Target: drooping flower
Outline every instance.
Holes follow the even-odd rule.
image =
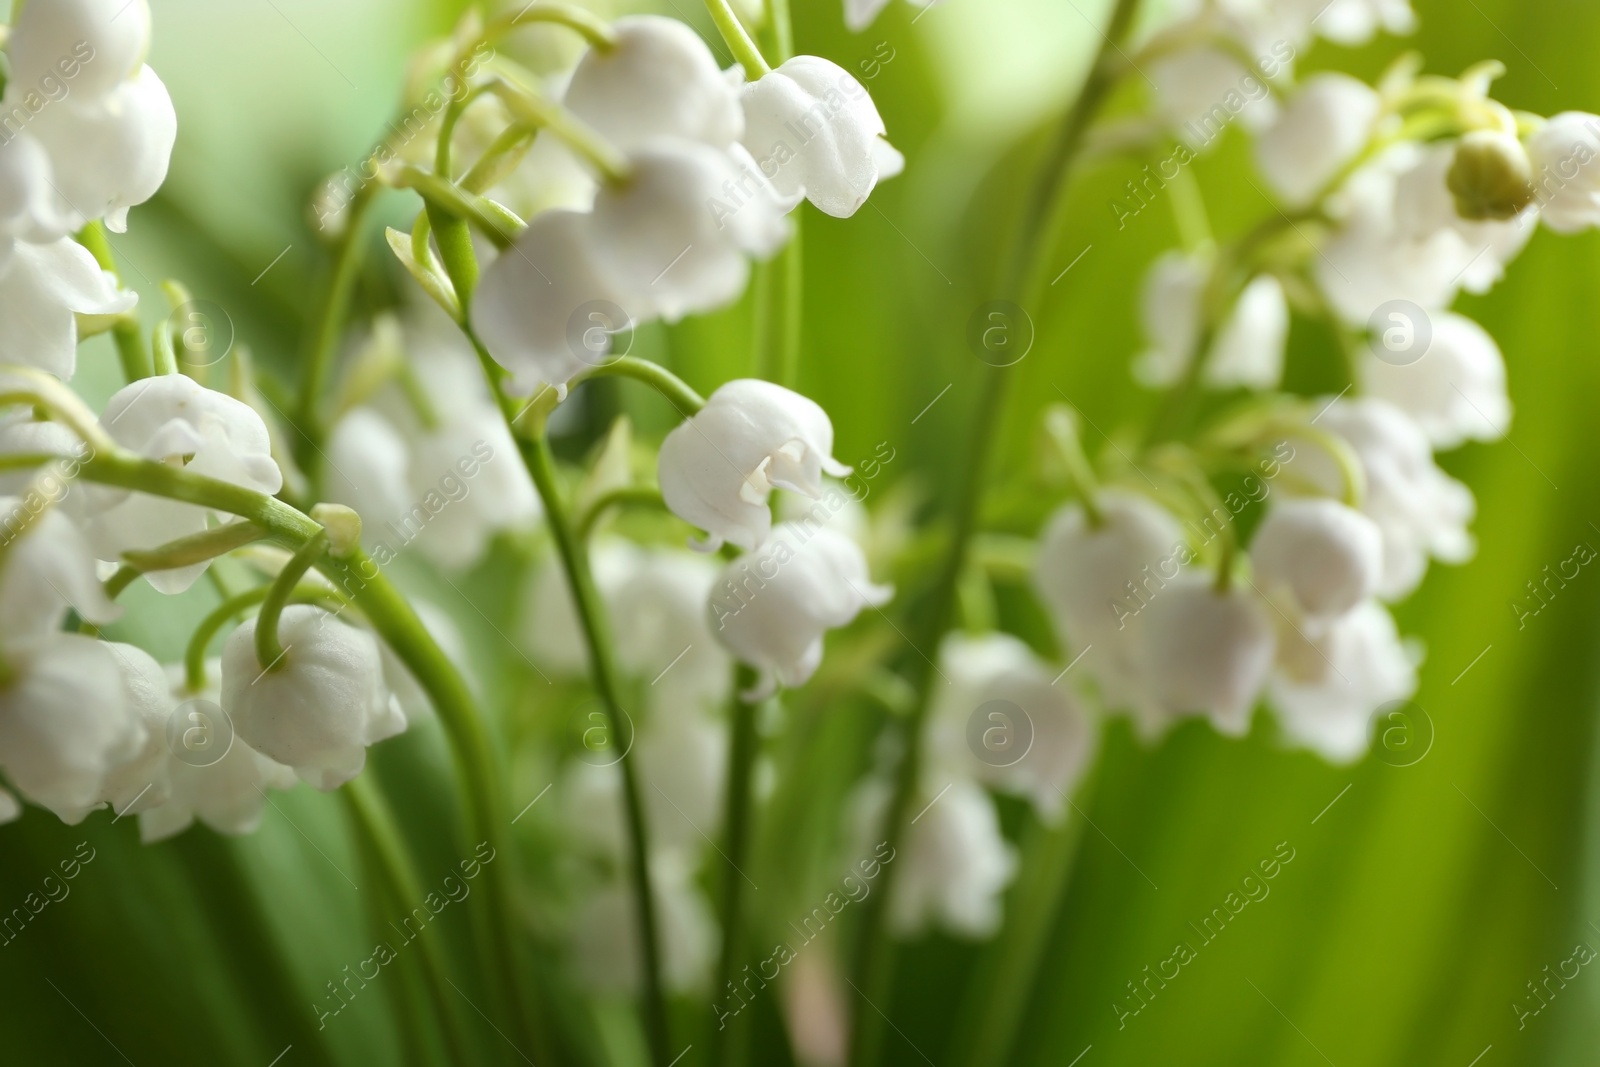
[[[1361,361],[1362,383],[1367,394],[1389,402],[1412,417],[1436,449],[1451,449],[1469,440],[1492,441],[1504,436],[1511,421],[1511,403],[1507,390],[1505,362],[1493,338],[1476,322],[1451,311],[1431,316],[1431,344],[1419,359],[1400,365],[1371,357]]]
[[[40,245],[21,240],[13,245],[8,261],[0,265],[0,362],[35,367],[64,380],[70,379],[76,368],[78,334],[76,315],[115,315],[131,310],[137,302],[136,294],[119,289],[114,277],[100,268],[90,252],[68,237]]]
[[[844,14],[846,27],[853,32],[859,32],[870,26],[888,5],[891,0],[844,0]],[[912,4],[920,8],[930,7],[939,0],[911,0]]]
[[[1144,630],[1143,663],[1151,688],[1170,716],[1204,715],[1221,734],[1241,737],[1249,731],[1251,713],[1271,671],[1276,647],[1273,625],[1264,606],[1249,593],[1236,588],[1220,592],[1210,576],[1190,573],[1171,583],[1150,601]]]
[[[1134,369],[1137,379],[1154,389],[1175,385],[1188,372],[1202,339],[1202,305],[1212,266],[1204,259],[1172,251],[1159,258],[1146,276],[1141,303],[1143,326],[1151,347],[1140,356]],[[1244,387],[1270,390],[1280,382],[1289,325],[1289,311],[1281,283],[1270,275],[1260,275],[1243,289],[1226,319],[1218,327],[1201,378],[1207,385],[1221,389]]]
[[[821,664],[825,632],[851,623],[864,608],[882,606],[893,597],[893,588],[872,583],[862,549],[845,536],[826,527],[810,530],[801,525],[784,523],[773,530],[771,540],[759,550],[736,559],[726,567],[708,605],[713,633],[737,658],[761,670],[769,683],[792,687],[804,684]]]
[[[164,670],[154,658],[139,648],[126,644],[106,642],[105,647],[116,659],[123,678],[130,718],[142,728],[143,744],[131,758],[113,767],[101,783],[100,796],[120,817],[149,810],[166,802],[170,794],[170,781],[167,771],[167,722],[175,705]]]
[[[1341,45],[1356,46],[1366,44],[1380,31],[1396,35],[1407,35],[1415,31],[1416,17],[1408,0],[1290,0],[1289,7],[1308,20],[1318,35]]]
[[[940,652],[940,668],[951,684],[938,688],[930,713],[931,746],[940,766],[1030,800],[1042,821],[1058,823],[1079,778],[1095,754],[1097,739],[1095,724],[1065,686],[1055,685],[1060,673],[1050,670],[1024,643],[1009,634],[991,633],[976,637],[952,635],[945,639]]]
[[[631,174],[625,182],[603,184],[596,197],[587,235],[593,263],[621,295],[619,302],[631,315],[659,315],[670,323],[690,314],[718,309],[738,297],[748,283],[751,256],[764,259],[779,250],[791,234],[786,216],[794,200],[781,197],[743,146],[721,149],[696,141],[660,138],[646,142],[630,156]]]
[[[1305,208],[1367,146],[1382,103],[1377,92],[1359,80],[1333,71],[1309,77],[1269,127],[1261,132],[1254,147],[1262,174],[1288,207]]]
[[[1564,112],[1553,117],[1527,138],[1526,146],[1532,168],[1535,195],[1543,221],[1554,233],[1571,234],[1600,225],[1600,116],[1578,112]]]
[[[663,442],[659,453],[658,478],[667,505],[680,519],[708,532],[711,549],[726,541],[748,551],[761,546],[771,530],[770,494],[774,488],[788,489],[814,499],[821,497],[823,472],[840,478],[851,471],[832,457],[833,427],[825,411],[812,400],[774,384],[752,378],[728,382],[713,392],[704,409],[675,428]]]
[[[1368,600],[1316,637],[1298,633],[1281,635],[1278,667],[1269,686],[1269,701],[1288,741],[1312,750],[1331,762],[1344,763],[1358,759],[1368,748],[1373,715],[1388,704],[1410,698],[1416,690],[1416,665],[1398,634],[1393,618],[1381,605]]]
[[[857,852],[882,864],[894,863],[897,872],[888,906],[889,925],[898,937],[907,938],[936,927],[965,938],[986,938],[998,930],[1002,917],[1002,894],[1016,872],[1017,856],[1003,836],[992,798],[976,783],[960,778],[918,789],[911,805],[918,818],[908,826],[896,850],[872,835],[880,833],[890,794],[890,784],[876,777],[865,780],[850,803]]]
[[[231,718],[242,739],[267,757],[294,768],[303,780],[322,790],[333,790],[359,774],[365,764],[367,747],[405,730],[406,718],[386,685],[376,639],[371,634],[341,622],[322,609],[307,605],[290,605],[280,618],[281,663],[275,666],[258,663],[255,643],[256,619],[246,620],[227,640],[222,659],[221,707]]]
[[[1316,628],[1336,621],[1376,594],[1383,572],[1383,539],[1377,524],[1363,514],[1333,499],[1284,499],[1273,504],[1258,530],[1249,550],[1257,588],[1270,599],[1285,599],[1297,616]]]
[[[168,800],[139,813],[140,840],[148,844],[172,837],[188,828],[197,819],[216,832],[231,835],[249,834],[259,827],[270,789],[287,790],[297,784],[294,771],[261,755],[234,733],[231,723],[218,705],[221,663],[213,659],[206,664],[205,684],[197,692],[187,688],[181,666],[170,667],[167,673],[177,710],[185,714],[183,739],[168,749],[165,770],[170,789]]]
[[[19,239],[37,243],[47,243],[65,236],[70,228],[70,220],[61,218],[56,211],[50,160],[43,146],[24,129],[16,132],[0,143],[0,271],[4,270],[10,258],[14,242]]]
[[[736,90],[720,70],[713,52],[692,28],[679,20],[651,15],[621,17],[612,24],[615,46],[587,51],[574,71],[564,98],[565,107],[615,147],[629,153],[655,137],[682,137],[722,149],[736,142],[744,128]]]
[[[886,128],[868,91],[842,67],[816,56],[795,56],[768,74],[744,87],[742,99],[745,121],[743,143],[781,195],[794,198],[803,196],[825,213],[842,218],[851,216],[863,204],[881,178],[895,176],[903,167],[903,160],[885,139]]]
[[[282,488],[282,474],[271,453],[270,435],[260,416],[244,402],[206,388],[184,375],[166,374],[133,382],[112,396],[102,416],[103,425],[117,443],[146,458],[182,465],[189,471],[269,494]],[[207,508],[136,492],[95,516],[89,534],[102,559],[117,560],[124,551],[152,549],[179,538],[200,533],[207,529]],[[151,572],[145,576],[152,586],[166,594],[185,591],[207,568],[204,563],[167,571]]]
[[[106,779],[113,769],[137,757],[145,741],[145,729],[130,707],[129,689],[117,655],[98,639],[70,633],[54,633],[5,648],[5,683],[0,686],[0,766],[23,797],[51,810],[63,821],[74,825],[102,803]]]
[[[14,22],[7,51],[11,64],[10,86],[25,92],[53,79],[69,79],[73,93],[96,98],[112,93],[123,82],[131,78],[143,63],[150,44],[152,18],[148,0],[54,0],[25,6]]]
[[[1408,596],[1421,582],[1431,556],[1447,563],[1464,563],[1476,550],[1468,527],[1476,511],[1472,493],[1437,467],[1427,438],[1415,422],[1387,401],[1374,398],[1336,400],[1327,406],[1316,425],[1344,439],[1354,451],[1364,470],[1367,491],[1361,510],[1376,522],[1383,535],[1384,555],[1383,578],[1378,591],[1380,598],[1392,601]],[[1325,496],[1337,496],[1342,492],[1344,476],[1334,463],[1314,448],[1307,448],[1296,458],[1297,472],[1317,486]]]
[[[611,345],[610,337],[650,317],[646,303],[629,297],[598,268],[592,249],[592,216],[584,213],[556,209],[542,214],[485,270],[471,307],[472,325],[495,360],[512,374],[509,390],[517,395],[534,395],[544,384],[563,392],[571,378],[606,361]]]
[[[90,548],[77,526],[42,497],[0,497],[0,524],[5,540],[4,570],[0,574],[0,650],[53,634],[63,626],[70,610],[91,623],[104,624],[117,620],[121,609],[106,597]]]
[[[78,435],[61,423],[35,420],[31,416],[18,413],[9,417],[0,416],[0,457],[26,455],[58,457],[53,470],[22,469],[0,474],[0,496],[25,496],[31,491],[42,491],[54,500],[53,507],[81,527],[90,509],[91,492],[68,478],[90,454],[90,448]],[[83,535],[77,534],[80,543]]]

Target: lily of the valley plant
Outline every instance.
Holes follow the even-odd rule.
[[[647,14],[605,21],[580,8],[539,0],[489,21],[475,15],[417,57],[401,113],[429,116],[425,134],[387,139],[364,165],[321,188],[314,207],[337,260],[299,383],[265,382],[241,355],[225,370],[193,360],[170,318],[146,335],[107,241],[164,180],[179,117],[146,56],[152,19],[146,0],[28,0],[8,31],[0,199],[0,818],[122,819],[152,844],[202,824],[227,835],[255,831],[274,791],[308,786],[340,795],[384,891],[362,897],[382,921],[422,895],[410,843],[364,770],[370,748],[426,719],[449,745],[463,856],[484,845],[470,956],[497,994],[483,1010],[506,1042],[465,1032],[446,954],[428,951],[418,1061],[488,1062],[516,1051],[540,1064],[606,1062],[602,1028],[630,1027],[656,1067],[693,1045],[712,1063],[750,1062],[748,1006],[769,997],[801,1062],[875,1064],[884,1054],[896,945],[932,929],[1011,946],[1042,937],[1035,914],[1007,915],[1004,890],[1070,845],[1071,796],[1094,764],[1101,721],[1127,715],[1149,744],[1192,717],[1231,737],[1266,728],[1334,763],[1364,758],[1379,714],[1415,691],[1420,654],[1389,613],[1441,563],[1472,556],[1473,495],[1434,465],[1435,451],[1502,437],[1512,416],[1501,351],[1453,302],[1492,287],[1542,223],[1559,234],[1600,226],[1600,116],[1518,113],[1490,97],[1497,64],[1442,78],[1402,59],[1374,86],[1334,71],[1295,81],[1294,58],[1317,34],[1346,47],[1412,28],[1407,0],[1191,0],[1161,15],[1120,0],[1101,30],[1106,42],[1038,168],[995,297],[1041,308],[1066,181],[1127,151],[1159,161],[1164,186],[1237,124],[1276,203],[1242,236],[1214,237],[1196,186],[1169,193],[1185,243],[1150,265],[1136,378],[1166,396],[1135,453],[1087,454],[1070,408],[1048,410],[1039,437],[1056,510],[1028,539],[981,528],[990,449],[1013,368],[978,367],[965,469],[944,513],[923,515],[888,493],[866,506],[825,409],[796,391],[800,226],[811,210],[847,220],[907,165],[864,85],[828,58],[792,54],[787,1],[708,5],[734,70],[685,22]],[[815,690],[855,696],[880,725],[822,863],[872,891],[828,896],[827,915],[854,909],[813,949],[750,902],[749,849],[783,773],[796,703]],[[557,724],[519,730],[491,708],[450,619],[387,573],[402,552],[448,577],[509,544],[530,558],[516,643],[530,673],[576,697],[534,708]],[[660,364],[626,354],[636,333],[738,303],[760,271],[763,332],[745,373],[703,396]],[[547,433],[601,376],[661,395],[678,422],[660,441],[640,441],[622,420],[581,463],[556,459]],[[177,664],[99,634],[125,618],[117,599],[138,582],[170,596],[209,583],[214,605]],[[413,299],[369,322],[350,322],[352,283],[374,203],[410,200],[415,223],[386,233]],[[975,985],[960,1052],[969,1063],[1006,1062],[1030,974]],[[1345,357],[1343,393],[1302,397],[1281,388],[1292,308],[1322,324]],[[1021,573],[1054,624],[1055,644],[1037,648],[994,627],[988,591]],[[126,383],[97,413],[72,388],[80,341],[110,332]],[[1001,831],[998,797],[1020,798],[1036,831],[1020,849]],[[546,45],[524,64],[509,36],[532,25]],[[1118,217],[1142,211],[1155,186],[1131,181]],[[868,25],[885,3],[845,1],[851,25]],[[1267,505],[1246,539],[1241,492]],[[330,1025],[332,1000],[308,1007],[307,1024]],[[1026,751],[999,758],[1020,727]]]

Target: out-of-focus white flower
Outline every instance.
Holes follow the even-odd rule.
[[[1369,600],[1319,635],[1285,634],[1280,641],[1279,666],[1270,684],[1269,699],[1285,734],[1292,743],[1313,750],[1331,762],[1342,763],[1357,760],[1368,747],[1372,716],[1388,703],[1411,698],[1417,686],[1415,663],[1400,639],[1392,616],[1380,605]]]
[[[1310,77],[1269,127],[1262,132],[1255,144],[1260,171],[1288,207],[1308,208],[1315,198],[1367,145],[1382,103],[1376,91],[1357,79],[1337,72],[1325,72]]]
[[[67,381],[75,372],[78,335],[76,315],[115,315],[131,310],[137,302],[136,294],[118,289],[115,277],[102,270],[91,254],[69,237],[42,244],[15,242],[8,261],[0,266],[0,362],[35,367]]]
[[[376,639],[370,634],[341,622],[326,611],[309,605],[290,605],[281,614],[279,636],[283,649],[282,662],[275,667],[258,663],[255,646],[256,618],[248,619],[227,639],[222,659],[221,705],[244,740],[269,758],[294,768],[303,780],[322,790],[333,790],[358,775],[365,764],[367,747],[405,730],[406,718],[386,685]]]
[[[620,304],[632,315],[658,314],[671,323],[688,314],[711,311],[733,301],[745,288],[750,272],[749,256],[766,258],[780,249],[792,232],[785,217],[795,201],[781,197],[746,150],[739,144],[725,150],[694,141],[664,138],[648,141],[631,155],[632,175],[624,182],[606,184],[598,191],[588,233],[594,263],[623,295]]]
[[[888,6],[890,0],[844,0],[844,15],[847,28],[854,32],[859,32],[873,23],[881,12]],[[924,8],[931,6],[940,0],[910,0],[915,7]]]
[[[208,762],[188,760],[169,750],[165,769],[171,792],[166,802],[139,813],[140,839],[147,844],[169,838],[188,828],[197,818],[217,833],[236,835],[251,833],[259,826],[269,789],[290,789],[297,783],[294,771],[258,753],[233,732],[215,705],[219,697],[220,661],[210,660],[206,665],[206,683],[198,692],[187,689],[181,666],[168,667],[168,678],[172,688],[172,701],[180,708],[193,701],[196,709],[207,707],[204,721],[195,723],[193,728],[205,730],[208,743],[227,745],[220,757]]]
[[[59,457],[59,463],[53,468],[58,478],[49,478],[49,470],[22,469],[0,473],[0,496],[24,496],[32,489],[48,488],[48,493],[55,501],[53,507],[79,525],[85,522],[91,506],[91,491],[64,478],[89,455],[89,447],[71,430],[57,422],[35,420],[29,415],[18,413],[10,417],[0,417],[0,456],[45,455]]]
[[[744,86],[742,101],[745,119],[743,143],[782,196],[805,197],[824,213],[841,218],[851,216],[864,203],[881,177],[879,160],[899,157],[883,138],[887,130],[867,89],[843,68],[816,56],[795,56],[761,79]]]
[[[737,141],[744,127],[736,89],[722,73],[711,50],[691,27],[678,20],[648,14],[618,19],[611,25],[617,41],[609,50],[590,49],[574,71],[563,101],[568,109],[618,149],[631,152],[655,137],[681,137],[722,149]]]
[[[131,711],[128,686],[116,655],[102,641],[77,634],[55,633],[5,649],[7,681],[0,689],[0,766],[24,798],[49,809],[65,822],[74,825],[101,804],[105,778],[114,768],[138,756],[145,739],[144,727]]]
[[[1358,46],[1368,43],[1380,30],[1395,35],[1408,35],[1416,29],[1416,17],[1407,0],[1298,0],[1291,0],[1290,8],[1298,8],[1304,16],[1311,19],[1311,25],[1318,35],[1341,45]]]
[[[1153,388],[1167,388],[1179,382],[1188,371],[1202,338],[1202,300],[1212,269],[1208,260],[1171,251],[1156,260],[1145,279],[1141,301],[1142,324],[1151,347],[1139,356],[1133,372],[1142,383]],[[1202,376],[1206,384],[1219,389],[1240,388],[1274,389],[1281,379],[1290,315],[1281,282],[1269,275],[1261,275],[1247,285],[1216,332]]]
[[[825,945],[808,943],[804,952],[798,952],[786,971],[787,979],[780,988],[787,1031],[798,1067],[841,1067],[847,1061],[850,1017],[847,991],[835,961]]]
[[[1536,198],[1544,224],[1557,233],[1570,234],[1600,225],[1600,116],[1578,112],[1565,112],[1555,116],[1528,137],[1526,146],[1532,166]]]
[[[597,268],[592,251],[592,215],[557,209],[540,215],[484,272],[470,309],[472,325],[495,360],[512,374],[509,390],[518,395],[532,395],[546,384],[564,393],[566,384],[573,377],[604,362],[610,350],[610,336],[648,318],[647,302],[626,295]],[[623,312],[624,321],[615,321],[617,308]]]
[[[1275,653],[1274,629],[1265,607],[1246,590],[1218,591],[1211,576],[1190,573],[1169,584],[1149,603],[1144,631],[1143,662],[1151,688],[1170,716],[1205,715],[1220,733],[1241,737],[1249,731],[1251,713],[1270,673]]]
[[[693,881],[692,870],[673,855],[654,857],[651,866],[662,954],[662,979],[668,990],[675,993],[703,993],[708,985],[719,942],[716,921],[703,895]],[[590,991],[613,994],[637,992],[640,982],[638,923],[631,883],[614,882],[588,894],[572,920],[570,946],[578,979]]]
[[[117,443],[146,458],[184,466],[189,471],[265,493],[276,493],[282,486],[282,474],[272,456],[270,435],[260,416],[246,404],[223,393],[211,390],[178,373],[145,378],[120,389],[109,401],[102,416],[103,425]],[[94,517],[89,536],[103,559],[118,560],[124,551],[153,549],[178,538],[202,533],[207,527],[207,509],[137,492]],[[185,590],[207,569],[204,563],[182,568],[148,573],[145,578],[162,593],[177,593]]]
[[[410,474],[413,498],[429,517],[417,543],[426,556],[446,569],[462,569],[482,558],[497,532],[529,528],[542,514],[538,497],[519,459],[515,444],[499,413],[485,404],[474,421],[453,420],[413,438]]]
[[[1451,249],[1450,235],[1454,237],[1453,263],[1459,265],[1455,275],[1460,288],[1472,293],[1486,293],[1503,278],[1506,266],[1522,252],[1536,231],[1533,207],[1510,219],[1467,220],[1460,215],[1448,178],[1458,150],[1445,143],[1420,150],[1409,165],[1399,171],[1395,187],[1394,213],[1397,236],[1413,243],[1437,242],[1441,249]]]
[[[326,447],[330,499],[352,508],[362,517],[365,540],[384,539],[386,527],[398,525],[415,502],[410,485],[411,454],[407,439],[391,421],[371,406],[358,406],[342,416],[330,433]]]
[[[1035,576],[1036,588],[1071,656],[1084,656],[1081,668],[1094,677],[1106,707],[1133,712],[1146,736],[1154,735],[1167,721],[1146,685],[1141,654],[1143,627],[1149,601],[1175,580],[1194,556],[1175,517],[1145,496],[1110,488],[1096,498],[1104,524],[1095,526],[1080,503],[1068,504],[1053,515],[1041,537]]]
[[[111,768],[101,785],[100,796],[119,816],[144,812],[166,802],[170,793],[170,782],[167,771],[167,722],[175,706],[165,672],[159,663],[147,653],[132,645],[106,642],[105,647],[114,657],[122,674],[130,718],[139,725],[143,738],[143,745],[130,759]]]
[[[1362,360],[1362,383],[1367,393],[1395,405],[1415,421],[1436,449],[1451,449],[1469,440],[1492,441],[1504,436],[1512,419],[1504,360],[1496,341],[1476,322],[1458,314],[1447,312],[1431,317],[1432,343],[1420,359],[1401,366],[1373,357]]]
[[[1352,447],[1363,468],[1368,491],[1361,510],[1377,523],[1384,540],[1383,579],[1377,593],[1390,602],[1407,596],[1420,584],[1431,556],[1447,563],[1464,563],[1476,550],[1468,527],[1475,513],[1475,502],[1468,488],[1451,478],[1436,466],[1428,440],[1416,423],[1387,401],[1371,398],[1333,401],[1318,419],[1318,428],[1341,437]],[[1307,448],[1296,459],[1297,472],[1317,486],[1328,497],[1342,493],[1343,476],[1335,464],[1317,449]]]
[[[177,132],[177,117],[166,87],[150,67],[142,67],[134,78],[120,83],[107,97],[86,103],[69,97],[60,104],[44,109],[29,126],[29,132],[43,144],[51,159],[58,213],[82,223],[104,217],[109,230],[125,232],[128,209],[149,200],[165,181]]]
[[[22,811],[21,803],[13,793],[0,788],[0,825],[8,824],[15,821],[21,817]]]
[[[727,541],[747,551],[760,547],[771,530],[770,494],[774,488],[784,488],[816,500],[822,493],[822,474],[844,477],[851,471],[832,457],[834,430],[826,412],[812,400],[775,384],[753,379],[728,381],[713,393],[704,409],[669,432],[660,449],[657,476],[668,508],[681,519],[708,532],[711,550]]]
[[[826,527],[813,530],[787,523],[778,525],[765,547],[732,561],[723,572],[708,605],[713,633],[738,659],[760,669],[769,680],[790,688],[804,684],[821,664],[825,632],[851,623],[863,608],[885,605],[893,596],[893,588],[872,583],[861,547],[843,535]]]
[[[1203,45],[1168,54],[1145,66],[1151,83],[1155,86],[1155,110],[1174,134],[1190,148],[1202,152],[1215,146],[1234,122],[1251,132],[1260,131],[1277,117],[1279,106],[1263,80],[1222,47]]]
[[[1250,549],[1257,588],[1270,599],[1284,599],[1298,616],[1316,628],[1333,622],[1376,594],[1383,573],[1383,538],[1376,524],[1365,515],[1332,499],[1283,499],[1274,504],[1258,529]]]
[[[150,44],[152,18],[148,0],[49,0],[24,7],[13,25],[8,51],[11,67],[10,86],[19,89],[32,89],[48,79],[67,80],[71,93],[94,98],[111,93],[140,68]]]
[[[938,688],[930,714],[931,747],[941,766],[1030,800],[1042,821],[1058,822],[1080,777],[1093,756],[1097,742],[1096,726],[1067,689],[1053,684],[1057,676],[1020,639],[998,632],[978,637],[951,635],[944,640],[940,655],[941,670],[951,684]],[[977,750],[971,725],[974,715],[993,704],[982,718]]]
[[[0,649],[55,634],[63,625],[70,609],[89,622],[103,625],[116,620],[121,609],[107,598],[87,542],[76,526],[64,514],[51,509],[32,516],[30,507],[49,508],[46,501],[0,496],[0,527],[6,541],[3,571],[0,575]],[[20,535],[13,532],[27,526]]]
[[[958,776],[947,784],[921,788],[912,799],[912,810],[921,813],[907,828],[897,851],[889,851],[871,835],[880,833],[890,797],[890,784],[877,778],[867,779],[858,789],[851,804],[857,850],[897,869],[888,908],[889,926],[898,937],[907,938],[936,927],[956,936],[979,939],[994,935],[1002,920],[1002,894],[1017,870],[1016,853],[1003,837],[992,799],[979,785]]]
[[[588,669],[588,651],[570,591],[567,575],[559,559],[552,554],[536,568],[526,596],[522,628],[523,642],[541,669],[580,678]],[[620,538],[604,537],[596,540],[589,550],[589,566],[601,598],[609,608],[615,595],[638,570],[641,548]]]

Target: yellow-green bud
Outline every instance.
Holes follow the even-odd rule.
[[[1512,135],[1500,131],[1480,130],[1466,134],[1458,143],[1455,156],[1447,177],[1447,184],[1454,197],[1458,214],[1464,219],[1474,221],[1507,220],[1515,217],[1535,200],[1531,163],[1521,143]]]
[[[337,559],[347,557],[359,547],[362,533],[362,520],[355,511],[343,505],[320,503],[311,508],[311,518],[323,526],[328,534],[330,554]]]

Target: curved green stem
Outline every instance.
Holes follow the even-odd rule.
[[[357,830],[368,842],[390,897],[402,911],[411,902],[421,902],[425,897],[408,851],[402,841],[386,804],[368,776],[364,775],[351,780],[340,791]],[[423,930],[416,939],[427,989],[453,1064],[473,1063],[457,1016],[455,999],[447,994],[448,969],[439,945]]]
[[[622,356],[582,373],[569,383],[572,388],[592,378],[605,377],[621,377],[630,378],[648,385],[660,394],[685,418],[698,414],[706,405],[707,400],[681,379],[661,365],[637,357]]]
[[[616,45],[615,34],[610,25],[590,11],[568,4],[549,2],[537,2],[529,4],[514,14],[504,15],[489,24],[482,35],[483,41],[491,41],[525,24],[540,22],[564,26],[577,32],[592,46],[601,51],[608,51]]]
[[[429,203],[456,217],[468,220],[499,248],[507,248],[526,227],[526,223],[504,207],[484,198],[468,193],[439,174],[427,172],[411,166],[401,168],[395,182],[397,187],[413,189]]]
[[[628,718],[622,706],[620,680],[604,613],[583,543],[577,537],[546,435],[518,432],[518,405],[504,392],[502,372],[470,326],[470,303],[479,271],[466,223],[429,206],[441,258],[460,297],[462,309],[461,329],[478,354],[486,380],[544,506],[547,524],[554,536],[589,654],[593,684],[606,708],[614,736],[629,737]],[[622,777],[637,921],[642,948],[646,1031],[655,1067],[667,1067],[670,1061],[668,1016],[663,982],[658,920],[650,869],[642,799],[630,749],[617,762]]]
[[[488,83],[488,90],[500,98],[522,125],[547,127],[566,144],[589,162],[608,182],[619,183],[626,181],[631,173],[631,165],[625,155],[559,104],[531,93],[503,79]]]
[[[727,0],[706,0],[706,6],[722,37],[742,67],[748,80],[755,81],[771,72],[771,68]]]
[[[761,704],[746,700],[743,695],[758,686],[759,672],[742,664],[735,669],[728,779],[724,799],[724,858],[727,864],[722,873],[720,902],[723,934],[717,981],[713,985],[714,999],[723,997],[735,983],[748,940],[744,904],[745,876],[743,869],[750,851],[751,827],[754,804],[753,771],[761,746],[756,724]],[[710,1065],[724,1067],[742,1062],[749,1032],[749,1020],[726,1023],[721,1018],[711,1034]]]
[[[612,508],[623,507],[665,508],[664,499],[659,488],[652,486],[630,486],[607,491],[597,498],[577,517],[575,524],[576,535],[580,541],[586,542],[590,539],[599,520]]]
[[[329,549],[329,538],[326,530],[321,530],[296,551],[271,584],[261,606],[254,635],[257,662],[265,672],[275,672],[284,669],[287,652],[281,645],[279,625],[282,612],[297,583]]]
[[[1094,117],[1117,81],[1111,63],[1132,25],[1140,0],[1118,0],[1104,34],[1103,44],[1084,85],[1044,163],[1020,221],[1015,250],[1002,280],[1001,292],[1018,295],[1026,307],[1041,287],[1037,263],[1048,238],[1054,238],[1062,209],[1057,200]],[[936,649],[949,626],[970,543],[976,531],[982,489],[1007,390],[1008,368],[986,367],[977,405],[968,466],[950,508],[951,539],[923,615],[914,648]],[[889,1005],[893,977],[894,947],[885,918],[900,866],[885,866],[882,883],[865,905],[856,958],[856,984],[867,1005]],[[922,732],[932,699],[933,668],[920,655],[907,661],[917,701],[906,723],[906,749],[899,766],[885,821],[886,839],[892,848],[902,846],[921,772],[923,755]],[[882,1054],[885,1022],[876,1010],[855,1010],[850,1063],[858,1067],[878,1062]]]
[[[375,185],[366,182],[352,197],[345,226],[335,243],[332,273],[313,322],[303,369],[294,422],[300,432],[294,457],[302,471],[319,472],[320,446],[326,431],[320,405],[337,354],[362,261],[365,223],[376,189]],[[312,476],[312,484],[320,484],[320,477]]]
[[[227,599],[203,619],[192,634],[185,653],[185,684],[188,691],[194,693],[204,689],[207,681],[205,666],[209,647],[219,631],[238,616],[267,598],[271,587],[262,585]],[[296,586],[285,595],[286,602],[303,603],[327,603],[338,609],[347,606],[347,602],[334,591],[319,585],[309,583]]]
[[[151,363],[137,316],[131,313],[112,328],[113,339],[126,381],[130,383],[151,376]],[[94,257],[102,269],[121,277],[115,257],[101,223],[97,221],[89,224],[77,235],[77,239]]]

